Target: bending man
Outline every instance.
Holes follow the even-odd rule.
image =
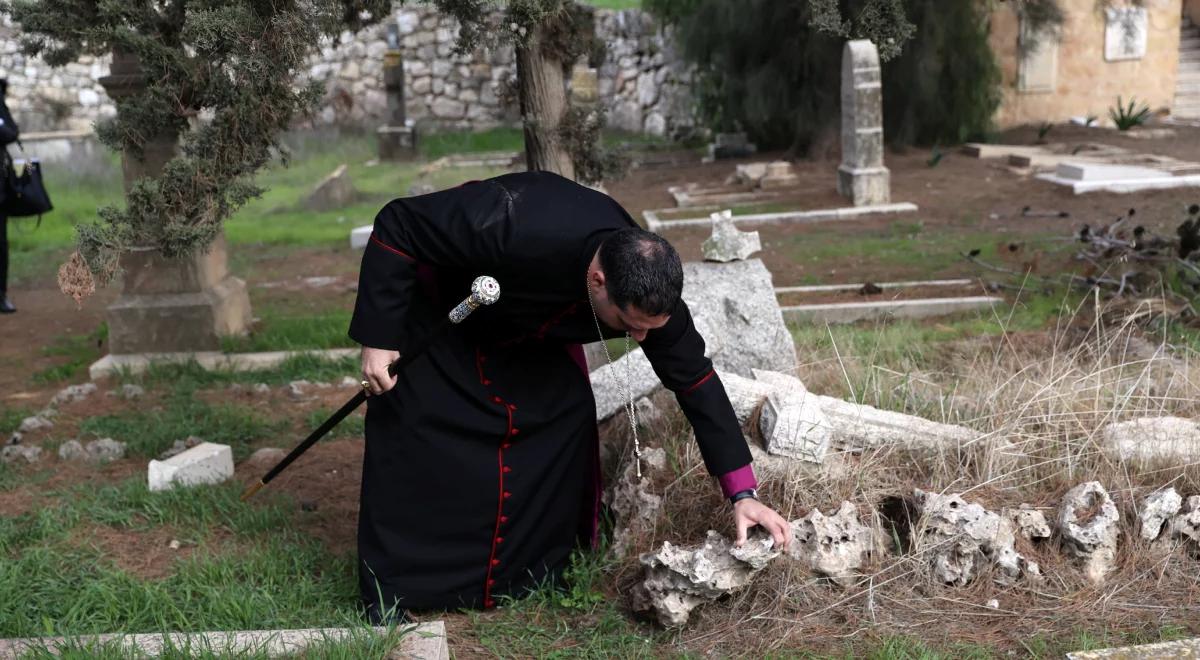
[[[756,499],[750,454],[728,399],[681,296],[683,275],[678,253],[663,239],[640,229],[612,198],[549,172],[509,174],[432,194],[392,201],[379,212],[363,259],[350,336],[362,346],[363,373],[370,391],[358,536],[360,587],[369,615],[377,621],[404,609],[493,607],[499,595],[517,595],[564,568],[574,547],[594,540],[600,488],[594,401],[580,344],[628,335],[640,344],[663,384],[674,392],[693,429],[707,468],[731,499],[740,543],[748,528],[760,523],[783,545],[789,538],[786,521]],[[451,329],[395,378],[387,375],[386,366],[404,351],[406,342],[425,336],[482,273],[496,277],[502,288],[501,299]]]

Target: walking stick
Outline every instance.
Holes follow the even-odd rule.
[[[487,276],[480,276],[474,280],[471,286],[471,294],[459,304],[427,335],[402,356],[388,366],[388,373],[393,376],[427,349],[441,332],[448,326],[462,322],[469,314],[482,305],[489,305],[497,301],[500,295],[500,286],[494,278]],[[366,400],[367,396],[365,389],[360,391],[315,430],[257,482],[246,488],[241,496],[241,501],[246,501],[277,476],[295,460]]]

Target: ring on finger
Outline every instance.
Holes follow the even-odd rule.
[[[362,380],[360,384],[365,393],[368,395],[372,394],[370,387],[370,382],[367,380]]]

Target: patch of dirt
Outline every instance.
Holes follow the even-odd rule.
[[[356,552],[356,534],[364,445],[363,438],[353,438],[317,443],[266,486],[260,494],[270,491],[285,493],[292,497],[300,508],[296,520],[302,530],[320,540],[331,553],[340,554]],[[247,485],[260,479],[273,465],[253,465],[246,461],[236,467],[237,477]],[[303,438],[298,438],[296,442],[280,448],[288,451]]]
[[[72,530],[73,537],[78,545],[93,547],[122,570],[140,579],[155,580],[167,577],[173,573],[173,565],[177,560],[190,558],[197,549],[196,545],[179,543],[179,547],[172,549],[170,545],[177,540],[173,530],[166,528],[153,528],[138,530],[98,525],[90,525]]]
[[[780,305],[794,305],[899,301],[934,298],[945,298],[993,295],[980,285],[965,285],[963,286],[925,286],[903,287],[885,287],[877,291],[867,292],[856,290],[804,292],[789,292],[777,296]]]

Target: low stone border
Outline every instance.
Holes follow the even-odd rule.
[[[890,318],[924,318],[987,308],[1004,302],[1003,298],[981,296],[937,299],[939,298],[855,303],[836,303],[789,306],[781,308],[785,321],[797,322],[850,323],[863,320],[874,320]]]
[[[272,656],[290,655],[304,652],[312,644],[353,639],[364,631],[345,628],[239,631],[223,631],[192,633],[111,634],[45,638],[20,638],[0,640],[0,660],[15,659],[32,652],[46,650],[55,655],[58,647],[66,643],[77,646],[102,645],[118,640],[125,650],[158,656],[167,648],[235,654],[266,653]],[[398,647],[387,657],[427,660],[450,660],[444,621],[435,621],[396,629],[402,634]],[[380,635],[385,635],[388,629],[377,627],[369,629]]]
[[[1193,658],[1200,657],[1200,637],[1182,640],[1143,645],[1087,651],[1072,652],[1067,654],[1067,660],[1093,660],[1116,659],[1126,660],[1143,659],[1148,660],[1170,658]]]
[[[843,207],[802,211],[791,211],[775,213],[751,214],[731,217],[734,224],[778,224],[809,223],[853,219],[871,215],[916,212],[919,208],[913,203],[902,202],[889,204]],[[656,211],[647,210],[643,212],[647,230],[658,233],[663,230],[680,227],[711,226],[712,222],[710,217],[669,220],[660,220]]]
[[[280,351],[249,353],[197,352],[106,355],[89,367],[89,376],[93,381],[123,372],[135,374],[144,372],[153,364],[180,364],[194,361],[207,370],[253,371],[275,368],[291,357],[302,355],[312,355],[330,361],[359,355],[359,349],[338,349],[303,351]]]

